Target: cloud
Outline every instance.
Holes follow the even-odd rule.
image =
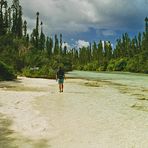
[[[63,50],[66,45],[67,49],[71,49],[71,47],[67,42],[63,42],[65,43],[62,43],[62,48]]]
[[[23,16],[27,21],[29,30],[31,30],[35,27],[36,17],[36,11],[40,12],[40,21],[43,21],[44,32],[49,36],[49,35],[57,33],[62,33],[67,35],[73,35],[81,32],[82,33],[88,32],[90,27],[95,29],[93,30],[99,30],[103,36],[109,37],[116,35],[116,32],[120,30],[123,32],[131,30],[134,32],[138,30],[142,30],[144,27],[144,19],[148,13],[148,0],[136,0],[132,1],[126,0],[88,0],[35,0],[22,0],[20,2],[23,8]],[[10,4],[11,0],[8,0]]]
[[[87,31],[88,26],[93,26],[98,28],[105,27],[118,27],[119,29],[119,25],[125,26],[123,25],[127,23],[125,20],[128,20],[130,24],[132,22],[131,17],[133,20],[137,19],[137,14],[139,17],[144,15],[143,14],[143,13],[148,14],[145,12],[148,12],[147,7],[147,0],[137,0],[130,2],[132,1],[126,0],[93,0],[64,0],[66,1],[60,0],[27,0],[20,1],[20,2],[23,7],[24,16],[34,20],[35,21],[36,16],[35,16],[37,11],[41,12],[40,13],[40,18],[44,23],[46,27],[49,31],[73,31]]]
[[[75,45],[77,49],[84,47],[88,47],[89,46],[89,42],[83,40],[79,40],[75,42],[77,43]]]
[[[98,30],[95,32],[99,35],[100,34],[103,36],[112,36],[116,35],[116,32],[112,30],[108,29],[101,29],[103,30]]]

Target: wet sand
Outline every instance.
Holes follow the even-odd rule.
[[[87,148],[148,148],[148,97],[147,89],[141,88],[128,87],[127,85],[122,85],[116,84],[106,81],[94,81],[78,79],[67,79],[65,82],[65,88],[63,93],[58,93],[58,86],[56,80],[36,79],[26,78],[20,77],[18,81],[10,82],[0,82],[0,136],[0,146],[11,148]]]

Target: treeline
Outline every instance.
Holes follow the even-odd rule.
[[[98,43],[94,42],[91,46],[91,43],[89,47],[84,47],[79,49],[79,53],[76,49],[73,49],[73,63],[74,69],[84,70],[95,71],[126,71],[135,72],[148,73],[148,19],[146,16],[145,21],[145,32],[142,33],[144,34],[139,33],[138,35],[133,38],[129,37],[128,33],[123,34],[121,38],[117,39],[115,48],[113,50],[111,42],[107,41],[101,41],[101,39]]]
[[[32,29],[32,33],[28,34],[27,20],[23,20],[23,15],[22,8],[19,2],[19,0],[12,0],[12,4],[9,8],[7,1],[5,0],[0,0],[0,61],[6,65],[7,65],[13,69],[14,69],[14,73],[17,73],[22,74],[26,76],[33,77],[42,77],[51,78],[55,77],[55,73],[57,69],[59,66],[63,66],[66,71],[72,70],[72,66],[71,57],[68,55],[70,54],[65,45],[63,48],[63,45],[62,34],[57,35],[56,33],[54,37],[49,37],[44,34],[43,27],[43,23],[40,19],[39,12],[36,13],[36,24],[34,28]],[[1,72],[0,70],[0,74],[2,74]],[[1,66],[0,69],[2,69]]]
[[[63,47],[63,39],[62,34],[51,36],[49,37],[44,34],[44,27],[43,23],[40,19],[40,15],[38,11],[36,14],[36,22],[35,26],[32,30],[31,34],[28,33],[28,27],[27,20],[23,20],[23,16],[22,7],[19,2],[19,0],[13,0],[11,6],[8,6],[7,0],[0,0],[0,63],[0,76],[5,74],[1,72],[3,68],[6,70],[7,68],[10,73],[10,68],[13,75],[18,74],[27,76],[32,77],[42,77],[51,78],[55,77],[56,69],[60,66],[64,66],[64,69],[67,71],[75,69],[81,70],[102,71],[124,71],[141,72],[148,73],[148,59],[147,61],[148,53],[148,18],[145,19],[145,31],[143,34],[139,33],[138,36],[132,39],[129,37],[127,33],[123,34],[122,38],[117,40],[115,49],[112,48],[111,42],[107,41],[102,41],[91,43],[89,47],[83,47],[79,49],[67,49],[67,45]]]

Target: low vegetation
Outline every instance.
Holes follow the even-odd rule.
[[[7,65],[4,63],[0,61],[0,80],[12,80],[16,79],[16,77],[15,73],[12,68],[11,68]]]

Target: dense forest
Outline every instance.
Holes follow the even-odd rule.
[[[132,38],[129,37],[128,33],[123,34],[121,38],[117,39],[115,48],[113,49],[110,41],[102,41],[90,43],[90,47],[83,47],[79,49],[68,49],[67,46],[63,46],[63,41],[62,34],[55,34],[54,37],[49,37],[44,34],[43,22],[40,19],[40,15],[38,11],[36,14],[36,24],[34,28],[32,28],[32,33],[29,34],[27,29],[27,20],[23,20],[23,16],[22,7],[19,2],[19,0],[13,0],[11,6],[8,6],[7,0],[0,0],[0,80],[4,79],[8,80],[16,78],[16,75],[22,75],[30,77],[54,78],[56,70],[59,66],[63,66],[66,71],[75,70],[102,71],[126,71],[135,72],[148,73],[148,18],[146,17],[144,21],[145,23],[145,31]]]

